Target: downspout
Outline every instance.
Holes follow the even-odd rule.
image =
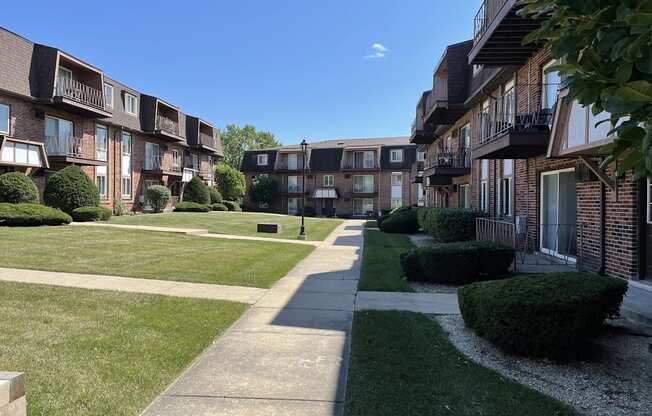
[[[598,274],[602,275],[606,275],[606,187],[604,183],[600,181],[600,266]]]

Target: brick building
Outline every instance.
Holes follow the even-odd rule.
[[[514,0],[484,0],[474,20],[474,39],[449,46],[434,71],[432,89],[423,93],[417,105],[411,139],[426,156],[423,174],[427,205],[480,209],[490,213],[492,219],[484,223],[491,230],[513,242],[519,250],[545,255],[579,266],[583,269],[631,279],[652,278],[652,254],[648,254],[648,236],[652,234],[651,188],[647,182],[634,181],[632,172],[614,180],[613,171],[603,172],[599,167],[602,146],[610,141],[608,123],[595,126],[598,121],[608,118],[606,113],[594,117],[587,108],[567,99],[560,75],[545,69],[555,64],[548,50],[539,46],[522,44],[523,38],[541,23],[516,16]],[[462,52],[467,59],[458,59]]]
[[[200,176],[210,185],[213,181],[213,165],[222,154],[218,130],[202,119],[185,114],[177,107],[157,97],[144,94],[105,76],[103,71],[61,50],[32,42],[0,27],[0,173],[11,171],[23,171],[33,178],[42,192],[47,175],[70,164],[79,165],[98,185],[103,206],[112,207],[115,201],[120,200],[130,209],[143,210],[148,206],[144,193],[148,186],[161,183],[171,189],[174,203],[181,197],[183,184],[195,176]]]
[[[410,144],[408,137],[393,138],[338,140],[331,140],[309,143],[307,150],[305,187],[303,183],[303,153],[299,145],[294,145],[265,150],[249,151],[245,153],[241,168],[246,177],[247,189],[244,204],[246,210],[296,214],[300,213],[304,194],[306,198],[306,205],[314,208],[317,215],[349,217],[362,217],[379,214],[399,206],[418,204],[420,200],[421,185],[416,183],[417,173],[413,169],[417,157],[416,146]],[[257,204],[251,201],[248,191],[252,181],[259,175],[269,175],[276,179],[280,186],[280,196],[269,205]]]

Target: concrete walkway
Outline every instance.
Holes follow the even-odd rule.
[[[162,394],[143,412],[145,416],[209,415],[268,416],[336,416],[342,414],[350,347],[350,337],[362,248],[362,221],[347,221],[338,227],[325,242],[295,267],[271,289],[233,326],[211,346]]]
[[[460,315],[457,294],[453,293],[412,293],[390,292],[361,292],[357,292],[356,301],[356,311],[363,310],[397,310],[438,315]]]
[[[110,290],[127,292],[196,298],[235,301],[250,304],[257,302],[268,291],[264,289],[244,287],[159,280],[110,276],[43,271],[19,269],[0,268],[0,281],[6,281],[90,289]]]

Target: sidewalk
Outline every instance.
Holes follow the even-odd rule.
[[[338,227],[325,242],[293,269],[271,289],[231,328],[211,346],[162,394],[144,411],[143,416],[227,415],[250,416],[256,415],[273,416],[328,416],[341,415],[343,410],[353,314],[362,247],[362,221],[347,221]]]

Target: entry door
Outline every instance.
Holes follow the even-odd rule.
[[[296,198],[288,198],[288,214],[291,215],[297,215],[299,210],[298,209],[298,199]]]
[[[541,182],[541,206],[540,239],[541,251],[556,256],[571,260],[577,255],[576,198],[575,171],[571,169],[560,171],[542,173]]]
[[[329,217],[334,216],[335,212],[335,208],[334,204],[335,200],[331,199],[323,199],[322,202],[322,215]]]

